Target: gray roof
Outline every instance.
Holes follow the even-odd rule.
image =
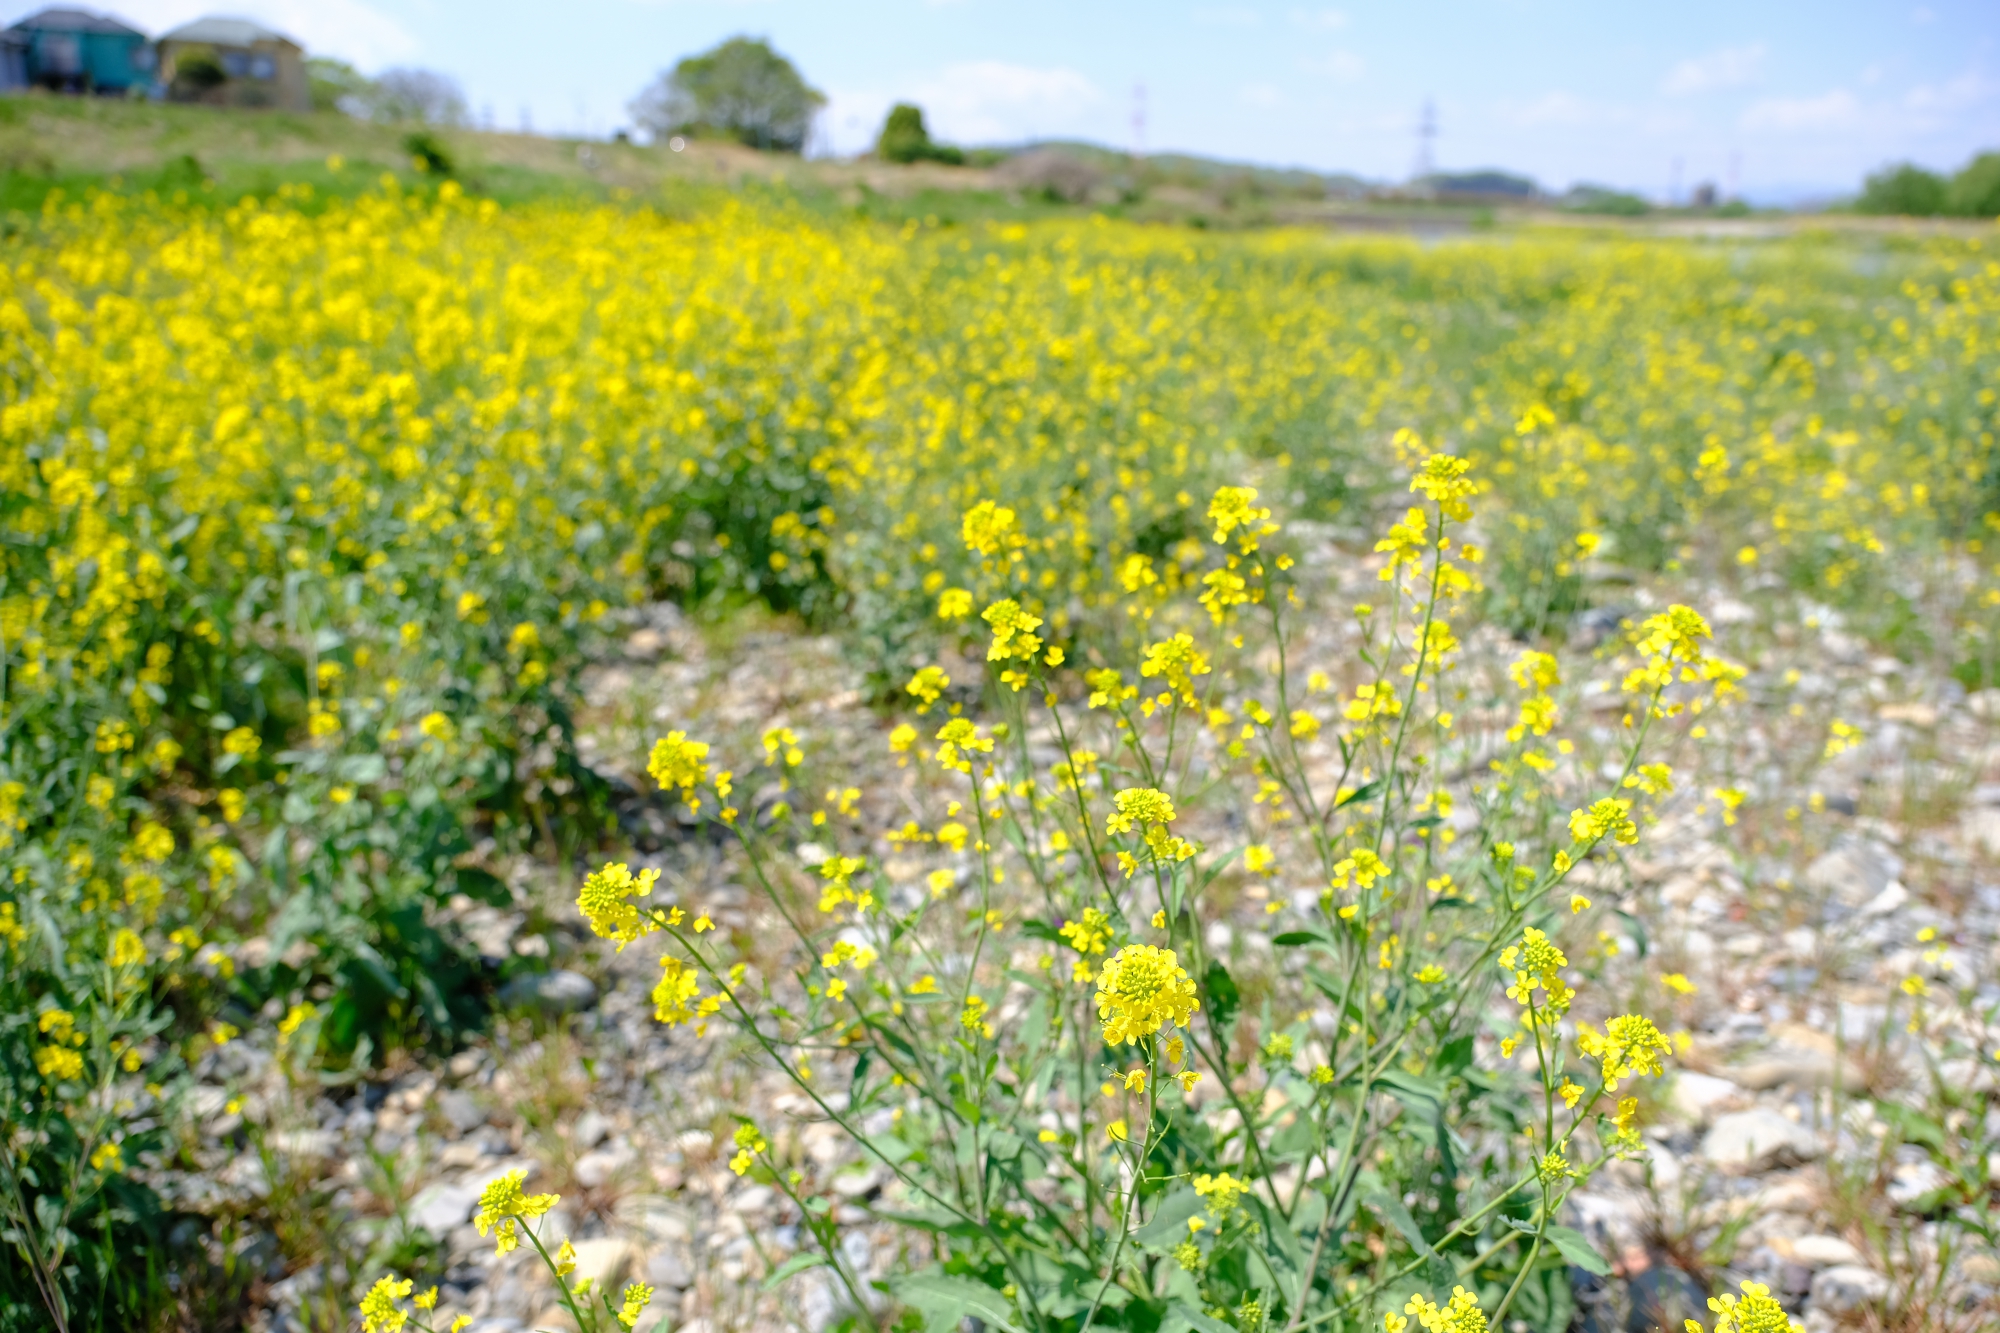
[[[10,31],[35,31],[76,32],[126,35],[143,38],[143,33],[113,18],[77,9],[49,8],[27,17],[12,25]]]
[[[282,34],[247,19],[222,17],[204,17],[163,34],[159,40],[238,47],[247,47],[259,42],[271,41],[284,42],[297,46],[296,42]]]

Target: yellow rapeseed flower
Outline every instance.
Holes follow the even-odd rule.
[[[527,1171],[518,1169],[506,1173],[488,1183],[481,1194],[474,1223],[480,1235],[494,1234],[497,1254],[506,1255],[518,1246],[517,1225],[541,1217],[560,1201],[557,1194],[527,1195],[521,1188]]]
[[[1136,1044],[1140,1038],[1156,1032],[1167,1023],[1184,1027],[1199,1006],[1195,985],[1172,949],[1135,944],[1123,947],[1105,962],[1097,978],[1096,1002],[1105,1040],[1109,1045]]]

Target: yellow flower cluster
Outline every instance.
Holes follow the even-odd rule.
[[[493,1233],[497,1252],[504,1255],[519,1245],[518,1225],[543,1216],[559,1202],[559,1196],[552,1194],[527,1195],[521,1187],[526,1175],[525,1170],[513,1170],[487,1183],[481,1194],[474,1224],[481,1236]]]
[[[1405,1314],[1414,1317],[1425,1333],[1487,1333],[1488,1325],[1487,1318],[1475,1295],[1461,1286],[1454,1286],[1452,1296],[1442,1307],[1420,1294],[1411,1296],[1405,1307]],[[1390,1313],[1387,1317],[1387,1333],[1402,1333],[1408,1321]]]
[[[1602,1035],[1587,1025],[1579,1025],[1578,1046],[1584,1056],[1598,1060],[1607,1092],[1614,1092],[1624,1079],[1642,1075],[1658,1076],[1663,1073],[1662,1059],[1672,1051],[1672,1045],[1649,1019],[1637,1014],[1610,1018]]]
[[[1172,949],[1136,944],[1125,946],[1105,962],[1099,974],[1096,1002],[1104,1039],[1109,1045],[1136,1044],[1140,1038],[1157,1032],[1166,1024],[1185,1026],[1199,1006],[1195,984]]]
[[[1078,953],[1086,956],[1103,953],[1111,937],[1111,924],[1107,915],[1096,907],[1086,907],[1078,918],[1063,924],[1058,933]]]
[[[579,892],[577,906],[595,935],[617,941],[619,950],[660,927],[649,917],[643,916],[633,898],[649,896],[659,877],[658,870],[647,869],[634,876],[625,863],[607,863],[603,868],[588,877]]]
[[[1732,1293],[1710,1298],[1706,1304],[1717,1317],[1711,1333],[1799,1333],[1803,1326],[1789,1316],[1765,1285],[1749,1280],[1740,1283],[1741,1298]],[[1684,1322],[1685,1333],[1703,1333],[1702,1324],[1690,1318]]]

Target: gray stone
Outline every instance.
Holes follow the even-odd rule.
[[[435,1237],[446,1237],[467,1220],[480,1196],[480,1190],[470,1185],[448,1182],[437,1182],[426,1187],[414,1197],[408,1207],[408,1215],[413,1222]]]
[[[1719,1116],[1701,1144],[1702,1156],[1717,1166],[1736,1171],[1760,1172],[1787,1162],[1809,1160],[1822,1154],[1822,1146],[1810,1131],[1773,1110],[1761,1107]]]
[[[620,1139],[604,1148],[587,1153],[578,1158],[573,1168],[573,1175],[579,1184],[592,1189],[600,1187],[631,1166],[637,1157],[629,1145]]]
[[[647,1281],[657,1287],[682,1290],[692,1285],[691,1275],[684,1259],[675,1247],[665,1245],[655,1250],[647,1259],[645,1269]]]
[[[1885,1192],[1890,1201],[1900,1208],[1913,1208],[1951,1183],[1950,1177],[1928,1159],[1898,1165]]]
[[[284,1131],[271,1137],[272,1147],[280,1154],[294,1159],[314,1160],[331,1156],[337,1143],[337,1137],[330,1131],[322,1129]]]
[[[535,1008],[550,1014],[577,1012],[594,1004],[597,998],[596,984],[581,974],[563,968],[546,973],[521,975],[510,982],[500,991],[499,998],[503,1006]]]
[[[1902,867],[1898,858],[1876,843],[1859,843],[1827,852],[1814,861],[1806,870],[1805,879],[1808,888],[1851,906],[1857,906],[1881,894],[1900,873]]]
[[[1865,916],[1885,916],[1897,911],[1909,902],[1910,896],[1906,888],[1899,881],[1892,881],[1859,909]]]
[[[438,1112],[457,1134],[463,1136],[487,1122],[487,1113],[470,1093],[460,1089],[451,1089],[436,1097],[434,1104]]]
[[[1864,1257],[1853,1245],[1836,1236],[1819,1234],[1797,1237],[1790,1242],[1791,1258],[1814,1269],[1839,1266],[1860,1266]]]
[[[573,1242],[575,1257],[574,1281],[589,1279],[600,1287],[609,1287],[622,1280],[639,1256],[633,1243],[624,1238],[602,1237]]]
[[[762,1212],[771,1206],[776,1197],[774,1190],[767,1186],[753,1185],[739,1191],[729,1200],[728,1207],[734,1212],[747,1215]]]
[[[571,1141],[578,1150],[587,1151],[594,1148],[608,1136],[611,1130],[611,1122],[595,1108],[584,1110],[574,1123],[571,1132]]]
[[[1989,855],[2000,856],[2000,808],[1982,807],[1963,812],[1961,818],[1964,838]]]
[[[1738,1084],[1728,1079],[1684,1070],[1675,1074],[1671,1097],[1674,1108],[1690,1121],[1705,1124],[1716,1108],[1745,1096],[1745,1090]]]
[[[1814,1307],[1834,1315],[1846,1315],[1882,1303],[1890,1294],[1890,1283],[1886,1277],[1861,1265],[1843,1264],[1822,1269],[1814,1275],[1811,1285],[1811,1300]]]

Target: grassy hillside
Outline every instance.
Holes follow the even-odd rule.
[[[507,202],[539,197],[609,198],[619,193],[695,195],[714,187],[775,189],[813,210],[904,221],[1020,220],[1086,212],[1207,228],[1296,224],[1405,225],[1443,222],[1458,228],[1494,220],[1478,209],[1370,202],[1360,180],[1165,153],[1141,160],[1091,144],[1036,144],[989,168],[801,159],[760,154],[727,143],[691,142],[684,150],[467,129],[435,131],[462,183],[474,193]],[[385,170],[410,183],[422,177],[406,145],[410,127],[363,122],[339,113],[292,113],[36,95],[0,97],[0,211],[37,211],[52,190],[180,193],[226,200],[307,183],[319,194],[351,197],[373,186]]]

